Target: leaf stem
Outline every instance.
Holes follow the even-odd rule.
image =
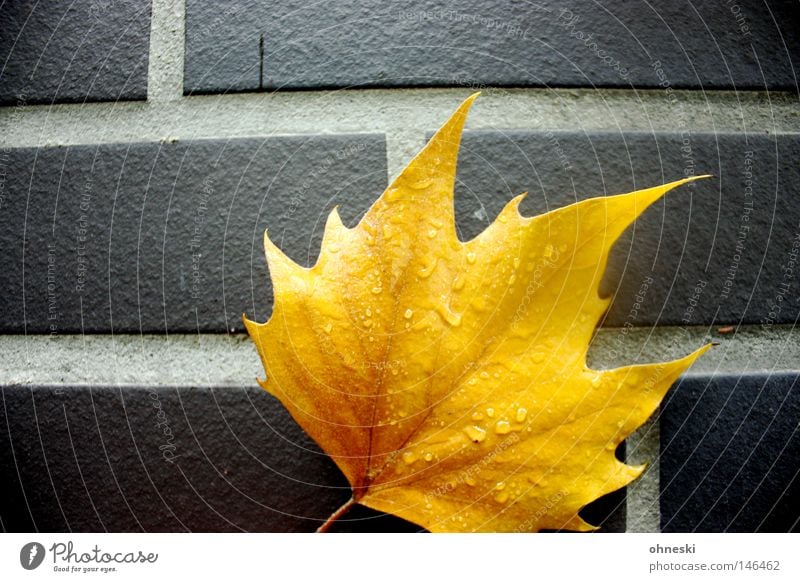
[[[355,498],[351,498],[330,515],[328,519],[316,530],[316,533],[326,533],[336,521],[346,514],[356,503]]]

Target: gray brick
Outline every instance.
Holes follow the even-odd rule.
[[[77,0],[68,3],[46,4],[29,0],[13,0],[0,6],[0,63],[0,103],[17,104],[52,102],[113,101],[146,98],[151,6],[150,0]]]
[[[265,226],[294,259],[309,264],[316,255],[325,214],[339,202],[345,219],[353,224],[386,184],[385,145],[381,136],[305,137],[11,150],[6,159],[6,212],[1,219],[7,252],[1,260],[0,280],[4,285],[2,329],[6,331],[57,332],[240,330],[241,312],[265,320],[270,308],[270,290],[259,237]],[[615,249],[603,292],[618,292],[604,325],[790,323],[797,319],[800,297],[791,264],[797,258],[800,210],[793,200],[800,176],[797,166],[784,162],[800,155],[798,135],[691,134],[691,162],[679,134],[537,132],[466,132],[459,167],[456,208],[460,237],[470,238],[482,230],[511,196],[529,190],[522,210],[533,215],[594,195],[619,193],[681,177],[685,172],[712,172],[718,177],[681,188],[647,211]],[[636,299],[644,282],[650,281],[642,301]],[[85,253],[77,244],[85,228]],[[706,282],[696,298],[697,282]]]
[[[297,426],[279,402],[258,388],[219,388],[2,386],[3,413],[0,434],[0,462],[6,469],[6,482],[0,506],[0,522],[4,531],[312,531],[351,495],[348,484],[330,459]],[[358,506],[333,527],[332,532],[422,532],[414,523]],[[582,514],[596,523],[603,523],[603,531],[624,531],[624,492],[618,492],[590,505]]]
[[[530,192],[520,208],[525,215],[542,213],[592,196],[617,194],[682,178],[686,175],[712,173],[715,177],[674,190],[645,213],[614,248],[603,291],[617,295],[604,324],[610,326],[663,324],[762,323],[795,323],[800,312],[796,261],[800,244],[800,208],[796,200],[800,185],[800,171],[794,162],[800,155],[800,136],[795,134],[693,133],[686,127],[687,133],[593,132],[465,132],[458,171],[456,213],[462,239],[472,238],[489,223],[509,199],[522,192]],[[641,302],[635,298],[652,277]]]
[[[371,0],[348,0],[323,3],[299,0],[257,6],[250,0],[229,3],[230,17],[209,0],[193,0],[187,4],[187,90],[209,92],[251,89],[338,88],[356,86],[446,86],[459,85],[623,87],[762,88],[796,90],[795,70],[800,44],[791,27],[797,8],[791,0],[733,4],[711,0],[667,2],[656,5],[642,0],[607,0],[598,5],[571,0],[545,0],[535,3],[512,0],[450,2],[443,0],[412,0],[398,4]],[[220,23],[210,35],[202,32],[208,21]],[[259,63],[263,69],[260,82],[251,71]],[[263,37],[263,52],[256,53],[256,45]],[[248,22],[237,25],[245,13]]]
[[[3,389],[4,417],[0,451],[9,480],[0,508],[5,531],[312,531],[349,496],[349,487],[332,462],[304,435],[281,406],[258,387],[250,389],[220,389],[121,388],[95,387],[7,387]]]
[[[0,299],[0,331],[36,333],[115,332],[183,332],[242,330],[241,314],[263,321],[271,310],[271,292],[262,245],[263,229],[294,259],[307,265],[316,258],[327,212],[338,203],[344,220],[351,225],[386,186],[386,159],[384,137],[373,134],[224,140],[202,140],[179,143],[145,143],[11,150],[5,160],[5,207],[0,220],[0,237],[4,250],[0,263],[0,283],[5,292]]]
[[[787,532],[800,530],[800,434],[797,427],[800,414],[800,393],[797,373],[772,375],[758,374],[739,376],[720,375],[685,378],[672,391],[666,399],[661,416],[661,530],[671,532]]]
[[[269,3],[252,0],[239,0],[223,2],[203,0],[186,0],[186,19],[184,77],[184,93],[251,91],[261,89],[261,69],[262,31],[260,26]]]

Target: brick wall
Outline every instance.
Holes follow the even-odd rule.
[[[311,531],[350,495],[336,467],[253,380],[262,373],[255,351],[243,333],[240,314],[264,321],[271,310],[271,290],[260,242],[264,228],[300,264],[314,262],[326,214],[337,204],[346,224],[353,224],[458,103],[475,89],[484,89],[468,121],[459,162],[456,207],[459,234],[468,239],[487,225],[510,197],[528,190],[523,213],[539,213],[593,195],[619,193],[696,173],[716,176],[676,191],[648,211],[616,246],[603,287],[615,300],[590,350],[590,365],[604,367],[682,356],[709,339],[720,343],[675,385],[658,415],[628,440],[620,455],[650,468],[638,482],[585,508],[586,517],[610,531],[794,531],[800,518],[799,339],[795,327],[800,309],[800,113],[796,75],[800,43],[796,30],[797,2],[648,2],[612,0],[591,4],[558,0],[539,2],[346,1],[325,3],[185,0],[81,0],[46,11],[25,0],[0,6],[0,281],[0,381],[3,401],[0,455],[5,494],[0,502],[0,528],[10,531]],[[417,531],[413,523],[359,509],[336,527],[343,531]]]

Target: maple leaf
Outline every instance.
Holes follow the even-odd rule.
[[[517,209],[524,195],[512,199],[487,229],[470,241],[460,242],[455,231],[453,194],[458,147],[467,111],[477,94],[467,99],[352,229],[344,226],[336,209],[329,214],[317,263],[308,269],[293,262],[265,236],[265,250],[274,289],[274,309],[264,325],[244,319],[268,375],[262,386],[281,401],[301,427],[332,457],[352,486],[354,498],[333,516],[338,518],[353,502],[400,516],[432,531],[537,531],[543,529],[592,530],[577,512],[588,503],[631,482],[645,469],[617,461],[614,449],[652,414],[671,385],[709,345],[677,361],[604,370],[588,369],[585,358],[595,328],[611,301],[597,293],[612,245],[637,216],[668,191],[695,178],[627,194],[589,199],[536,217],[523,217]]]

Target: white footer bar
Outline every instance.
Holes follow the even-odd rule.
[[[203,580],[223,576],[225,580],[291,580],[348,581],[359,578],[385,581],[454,580],[544,580],[608,574],[615,580],[712,580],[723,576],[738,580],[799,580],[798,538],[792,534],[513,534],[501,535],[317,534],[7,534],[0,536],[0,580],[167,580],[196,576]]]

